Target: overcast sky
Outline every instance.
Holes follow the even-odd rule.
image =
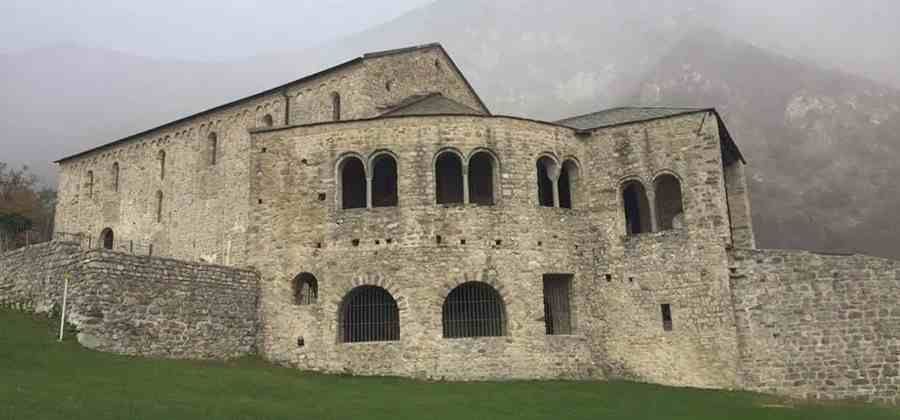
[[[107,48],[149,57],[210,60],[244,57],[272,51],[290,50],[305,47],[363,30],[376,24],[385,22],[406,12],[431,2],[432,0],[124,0],[0,0],[0,53],[5,53],[60,44],[76,44],[90,47]]]

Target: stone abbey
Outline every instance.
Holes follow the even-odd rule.
[[[617,108],[552,122],[492,114],[440,44],[367,54],[308,77],[60,160],[59,202],[55,229],[89,235],[96,250],[71,249],[62,244],[16,251],[15,258],[40,260],[47,279],[63,270],[47,256],[68,252],[84,279],[70,317],[84,326],[82,343],[103,350],[168,357],[229,357],[254,351],[270,361],[307,370],[448,380],[624,378],[670,385],[753,390],[813,398],[860,398],[897,404],[900,380],[900,263],[872,257],[756,249],[742,155],[719,114],[713,108]],[[24,286],[26,280],[0,268],[1,279],[38,307],[59,299],[58,292],[39,292]],[[152,258],[119,253],[134,242],[152,245]]]

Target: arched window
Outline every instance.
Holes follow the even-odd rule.
[[[348,343],[382,341],[398,341],[400,336],[399,313],[396,301],[387,290],[376,286],[359,286],[350,291],[343,299],[340,311],[340,320],[341,342]]]
[[[339,93],[333,92],[331,96],[332,104],[332,117],[333,121],[341,121],[341,98]]]
[[[626,224],[626,231],[628,235],[633,235],[643,233],[651,232],[651,222],[649,208],[649,204],[644,186],[639,181],[630,181],[623,185],[622,193]]]
[[[156,219],[157,223],[162,221],[163,207],[163,195],[162,191],[157,191],[156,196],[157,200],[156,205]]]
[[[571,159],[565,161],[561,168],[558,183],[559,205],[562,208],[573,208],[574,195],[576,188],[578,177],[578,165]]]
[[[340,162],[339,171],[341,190],[341,205],[342,209],[367,208],[367,184],[364,166],[361,160],[355,157],[347,157]]]
[[[480,282],[468,282],[454,288],[444,301],[442,312],[443,336],[447,338],[481,337],[490,336],[503,336],[505,332],[505,309],[499,293],[490,285]]]
[[[462,161],[456,153],[447,151],[440,154],[437,158],[435,163],[436,197],[437,204],[444,204],[463,203],[464,199],[462,165]]]
[[[101,231],[100,237],[100,244],[103,249],[112,250],[114,249],[114,234],[112,228],[106,228]]]
[[[297,305],[308,305],[316,303],[318,295],[318,288],[317,279],[311,273],[301,273],[293,279],[293,291],[294,303]]]
[[[658,176],[655,182],[655,194],[656,208],[657,226],[659,230],[669,230],[679,228],[683,225],[683,204],[681,186],[679,181],[675,176],[668,174]]]
[[[111,176],[112,180],[112,188],[114,192],[118,192],[119,190],[119,181],[120,169],[119,165],[116,161],[112,166],[112,172]]]
[[[166,154],[164,150],[160,150],[158,153],[159,169],[159,176],[161,180],[165,179],[166,158]]]
[[[216,165],[217,161],[218,149],[218,140],[217,135],[214,131],[208,135],[209,165]]]
[[[390,155],[385,153],[379,155],[373,159],[372,172],[373,170],[372,183],[372,207],[392,207],[398,205],[398,177],[396,160]]]
[[[556,171],[556,162],[549,157],[544,156],[538,159],[536,166],[537,172],[538,200],[540,206],[549,207],[555,207],[554,190],[554,182],[553,178]]]
[[[482,205],[494,205],[494,180],[495,162],[493,156],[487,152],[482,151],[474,154],[470,157],[468,167],[468,176],[469,198],[470,203]]]
[[[272,127],[274,124],[274,120],[271,114],[267,114],[262,117],[262,125],[265,127]]]
[[[87,174],[87,179],[86,184],[88,197],[91,198],[93,197],[94,177],[93,171],[88,171]]]

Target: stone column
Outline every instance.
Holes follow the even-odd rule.
[[[554,165],[551,167],[547,168],[547,174],[551,181],[553,193],[553,206],[559,209],[560,205],[559,194],[558,182],[561,172],[559,165]]]
[[[657,205],[655,197],[655,189],[653,185],[651,185],[651,188],[646,190],[646,194],[648,202],[650,223],[650,232],[658,232],[659,230],[657,218]]]
[[[467,164],[462,166],[463,188],[463,203],[467,205],[470,203],[469,184],[468,168]]]
[[[373,208],[372,193],[372,177],[367,176],[366,179],[366,207],[369,209]]]

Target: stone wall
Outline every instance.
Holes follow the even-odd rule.
[[[810,398],[837,399],[849,398],[891,403],[900,403],[900,272],[900,262],[864,256],[823,255],[799,251],[764,250],[736,250],[730,253],[737,325],[740,342],[741,370],[744,388],[765,392]]]
[[[262,273],[263,354],[272,360],[311,369],[368,374],[389,374],[454,379],[584,377],[623,377],[661,383],[711,387],[733,387],[736,383],[736,345],[725,249],[730,237],[718,127],[701,114],[607,130],[580,137],[568,128],[515,118],[466,116],[403,117],[253,132],[254,170],[249,262]],[[504,338],[444,339],[441,330],[441,304],[453,287],[473,279],[493,285],[503,296],[509,328]],[[685,207],[685,226],[679,230],[627,237],[619,187],[625,179],[640,179],[651,191],[656,176],[663,173],[681,178]],[[338,340],[338,314],[343,297],[357,285],[382,285],[401,303],[401,340],[387,343],[345,344]],[[435,156],[448,149],[465,158],[485,150],[497,157],[495,205],[435,205]],[[341,210],[336,168],[344,156],[359,156],[368,166],[378,153],[388,153],[397,158],[399,203],[398,207]],[[547,336],[543,323],[542,275],[554,273],[572,274],[575,332],[567,336]],[[536,160],[544,155],[558,162],[570,159],[579,166],[572,209],[538,206]],[[303,306],[292,303],[291,279],[307,271],[318,279],[319,303]],[[674,305],[677,323],[675,331],[663,332],[659,313],[662,302]]]
[[[586,141],[586,154],[579,157],[583,163],[590,210],[587,216],[592,230],[591,252],[594,289],[590,292],[592,307],[592,353],[596,364],[604,365],[611,376],[669,385],[720,388],[734,388],[737,383],[737,347],[725,249],[730,239],[720,134],[716,119],[704,112],[679,117],[594,130]],[[656,184],[662,175],[678,178],[683,199],[683,225],[679,228],[663,231],[657,222],[653,232],[627,235],[622,189],[626,182],[640,183],[646,191],[652,220],[658,211]],[[664,330],[661,306],[670,305],[673,320],[671,331]]]
[[[61,309],[65,276],[69,277],[66,317],[79,329],[78,339],[84,345],[98,350],[126,354],[173,358],[218,359],[237,357],[255,352],[258,327],[258,286],[256,273],[231,268],[157,258],[141,257],[101,250],[82,251],[77,244],[53,242],[26,248],[0,255],[0,303],[41,312]]]
[[[33,312],[50,312],[54,305],[60,303],[63,292],[62,280],[64,273],[77,270],[82,257],[82,252],[79,244],[66,242],[47,242],[0,254],[0,305],[13,307]]]
[[[267,126],[266,119],[270,116],[274,126],[321,123],[332,120],[332,92],[341,95],[341,119],[375,118],[382,111],[381,107],[395,104],[410,95],[437,92],[478,109],[480,102],[449,62],[449,58],[440,47],[432,46],[352,61],[345,65],[259,95],[167,125],[121,143],[60,162],[59,199],[56,215],[56,230],[64,232],[89,234],[96,243],[104,229],[111,228],[117,239],[138,244],[143,249],[153,246],[153,254],[190,261],[200,261],[241,267],[246,261],[246,238],[251,206],[249,186],[252,175],[250,164],[250,130]],[[213,149],[210,137],[216,136],[215,165],[212,160]],[[162,194],[161,212],[157,199]]]

